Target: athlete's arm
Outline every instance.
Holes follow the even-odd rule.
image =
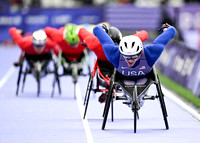
[[[119,64],[120,52],[118,46],[117,47],[107,33],[103,30],[102,26],[98,25],[93,29],[94,36],[95,35],[97,37],[100,42],[102,46],[106,56],[109,62],[111,62],[117,69]]]
[[[152,66],[160,56],[164,49],[164,48],[168,43],[176,34],[176,30],[173,26],[169,26],[167,30],[158,36],[154,41],[152,45],[145,46],[144,51],[145,49],[145,55],[146,55],[149,66]]]
[[[15,42],[15,43],[19,43],[22,39],[23,38],[21,34],[20,35],[20,31],[19,33],[16,27],[13,27],[9,29],[9,32],[11,36]]]
[[[98,41],[97,37],[93,36],[95,35],[93,34],[84,28],[81,28],[79,31],[78,35],[81,42],[85,43],[89,49],[93,51],[93,49],[94,51],[96,47],[95,47],[94,43],[98,42]]]
[[[108,61],[106,56],[105,55],[104,51],[101,44],[98,39],[95,35],[84,28],[81,28],[79,31],[78,35],[80,40],[81,41],[86,44],[88,48],[94,52],[98,59],[104,61]]]
[[[22,50],[24,51],[25,50],[31,46],[32,44],[32,36],[29,36],[23,37],[16,27],[13,27],[9,29],[9,32],[14,41],[21,49]]]

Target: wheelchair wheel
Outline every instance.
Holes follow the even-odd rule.
[[[72,68],[72,75],[74,86],[74,99],[76,99],[76,85],[78,78],[78,69],[77,64],[74,64]]]
[[[59,77],[58,72],[58,66],[53,58],[54,67],[54,71],[55,79],[57,82],[58,86],[59,96],[61,94],[61,90]]]
[[[54,95],[54,92],[55,88],[56,78],[54,78],[52,86],[52,91],[51,96],[53,99]]]
[[[111,101],[113,97],[113,92],[114,86],[113,85],[113,81],[111,81],[110,84],[108,93],[106,103],[105,104],[103,116],[104,116],[102,127],[102,130],[106,129],[105,128],[106,123],[109,110],[110,106],[110,103],[113,101]]]
[[[78,73],[78,67],[77,63],[74,63],[72,66],[72,73],[73,83],[77,83]]]
[[[158,84],[156,84],[157,92],[158,90],[158,95],[161,107],[164,120],[167,131],[169,128],[167,117],[168,116],[167,113],[166,106],[165,105],[164,96],[161,89],[160,81],[158,79]],[[158,75],[157,78],[159,79]]]
[[[57,72],[57,68],[54,72],[54,76],[55,74],[52,86],[52,90],[51,97],[55,96],[54,95],[55,87],[55,85],[57,81],[58,87],[59,95],[61,95],[61,90],[60,83],[59,76]]]
[[[59,77],[57,72],[56,70],[55,76],[57,77],[55,77],[58,85],[59,95],[61,95],[61,90]]]
[[[115,112],[113,110],[114,106],[113,101],[114,97],[113,99],[114,95],[112,95],[111,104],[111,121],[113,122],[114,121],[114,117],[113,113]],[[114,93],[114,92],[113,91],[113,93]]]
[[[76,99],[76,83],[74,83],[74,99]]]
[[[57,80],[58,87],[59,95],[61,95],[61,90],[59,77],[58,70],[58,64],[56,63],[55,56],[53,52],[51,52],[51,57],[53,62],[54,68],[54,72],[53,72],[55,77],[54,78],[53,84],[51,97],[53,97],[54,93],[55,83]]]
[[[19,87],[20,85],[21,75],[23,72],[22,73],[23,67],[23,65],[24,57],[23,57],[21,62],[19,71],[18,76],[17,83],[16,96],[18,96]]]
[[[134,132],[135,134],[137,129],[137,125],[138,111],[138,107],[137,94],[137,86],[134,87],[133,96],[132,109],[132,110],[134,113]]]
[[[84,101],[85,109],[83,119],[85,119],[86,114],[89,101],[90,95],[92,88],[93,82],[93,78],[90,74],[90,76],[87,87]]]
[[[38,70],[36,74],[37,86],[38,90],[37,91],[37,97],[39,97],[40,93],[40,86],[41,82],[40,77],[40,72]]]
[[[27,68],[24,74],[23,82],[21,92],[25,91],[24,90],[25,82],[27,73],[27,71],[28,73]]]
[[[39,97],[40,93],[40,79],[36,82],[38,82],[38,86],[37,97]]]
[[[90,89],[90,84],[93,84],[90,82],[94,79],[91,78],[93,78],[91,74],[89,76],[89,80],[88,81],[85,95],[84,100],[84,105],[86,105],[86,103],[88,96],[88,91],[92,89]]]

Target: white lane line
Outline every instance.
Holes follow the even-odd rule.
[[[16,68],[12,66],[11,66],[7,73],[6,74],[0,81],[0,90],[6,82],[14,72]]]
[[[86,134],[87,142],[90,143],[94,143],[93,137],[91,132],[89,124],[87,118],[83,119],[84,112],[84,108],[82,98],[81,99],[82,95],[81,97],[80,87],[79,84],[76,84],[76,99],[80,113],[84,128]]]
[[[162,86],[163,91],[165,94],[163,95],[165,95],[169,98],[174,101],[180,106],[188,112],[194,117],[198,120],[200,120],[200,114],[194,109],[188,105],[176,96],[175,94],[168,90],[164,87]]]

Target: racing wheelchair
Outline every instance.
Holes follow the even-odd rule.
[[[74,98],[76,98],[76,94],[75,90],[76,88],[76,84],[78,80],[78,77],[81,76],[85,76],[89,75],[90,71],[90,66],[88,56],[88,52],[86,48],[78,60],[70,61],[66,58],[62,52],[60,52],[59,56],[60,56],[59,58],[60,60],[58,64],[59,65],[61,66],[63,70],[61,74],[58,74],[59,77],[66,76],[71,76],[72,78],[72,79],[74,86]],[[83,73],[83,65],[84,61],[86,62],[88,70],[88,74]],[[56,80],[54,80],[53,85],[52,98],[54,95],[54,89]]]
[[[102,126],[102,130],[104,130],[106,124],[109,111],[110,105],[112,105],[114,99],[119,100],[125,100],[124,104],[128,104],[134,114],[134,133],[136,133],[137,127],[137,119],[139,119],[139,115],[138,112],[141,107],[141,104],[142,100],[153,100],[157,98],[159,99],[161,108],[162,110],[162,114],[163,116],[166,129],[170,129],[169,128],[167,117],[167,112],[164,99],[164,95],[161,89],[160,81],[158,75],[157,75],[155,67],[153,67],[150,73],[145,76],[146,80],[147,79],[146,83],[141,85],[137,85],[137,83],[132,85],[128,84],[129,85],[125,84],[124,80],[127,80],[132,81],[133,79],[128,78],[117,72],[115,68],[114,70],[110,80],[110,84],[104,109],[104,113]],[[156,84],[157,94],[153,96],[146,95],[146,92],[152,84]],[[122,89],[126,94],[122,96],[116,96],[116,92],[114,89],[117,87],[115,86],[120,86]]]
[[[54,74],[54,82],[57,82],[59,91],[61,94],[60,83],[57,70],[58,69],[53,52],[48,53],[43,55],[36,55],[38,56],[33,55],[29,55],[24,52],[22,54],[22,58],[21,58],[17,82],[16,96],[18,96],[19,88],[20,86],[20,82],[22,74],[24,75],[23,80],[22,90],[21,91],[23,92],[26,79],[27,74],[32,74],[36,80],[37,84],[37,97],[39,97],[41,89],[41,78],[46,76],[48,74]],[[48,66],[52,60],[54,68],[53,70],[48,69]],[[26,62],[26,65],[25,70],[23,67],[25,62]]]
[[[93,93],[102,92],[102,94],[107,94],[110,84],[110,79],[114,69],[114,67],[111,63],[99,60],[100,59],[96,59],[94,65],[93,70],[90,75],[89,78],[85,95],[84,102],[85,107],[83,119],[85,119],[89,102],[91,91],[95,92]],[[93,87],[94,81],[94,79],[96,74],[96,87]],[[113,107],[112,109],[112,116],[110,117],[113,117]],[[118,89],[116,90],[119,92],[122,90]],[[110,106],[112,107],[114,106]],[[112,119],[113,121],[113,118]]]

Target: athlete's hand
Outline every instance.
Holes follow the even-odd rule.
[[[162,33],[163,32],[167,30],[167,28],[171,26],[172,25],[170,25],[167,23],[165,23],[165,25],[164,23],[158,31]]]
[[[102,26],[106,33],[108,33],[108,27],[104,24],[102,24]]]
[[[83,46],[87,46],[86,42],[84,41],[86,40],[82,41],[81,42],[81,43]]]
[[[17,29],[18,34],[19,33],[23,36],[25,32],[21,29]]]

